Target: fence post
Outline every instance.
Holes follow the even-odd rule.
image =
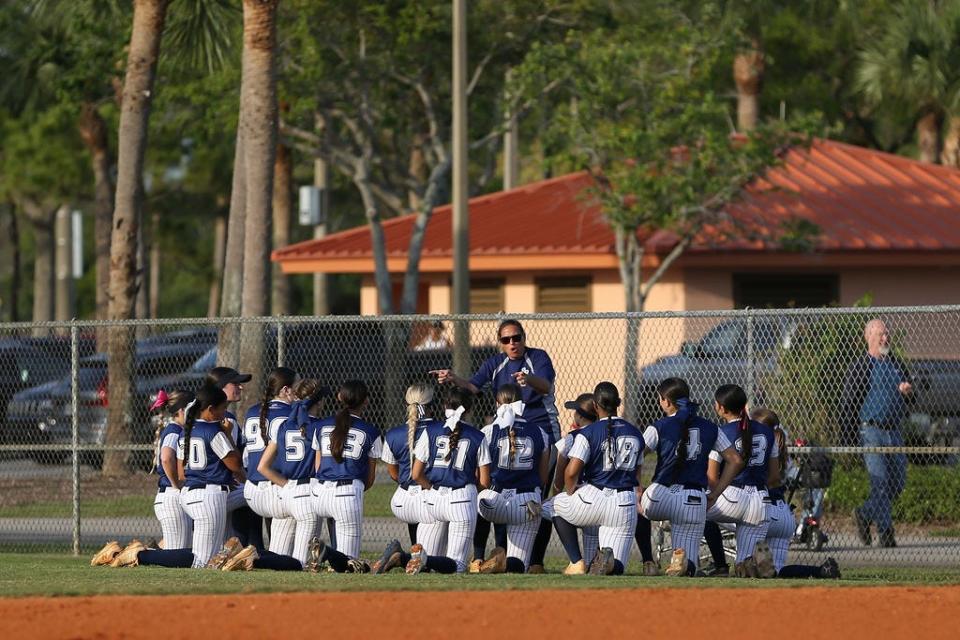
[[[754,321],[754,317],[751,309],[747,308],[746,334],[747,350],[747,364],[746,393],[749,403],[752,405],[757,402],[755,395],[755,379],[756,373],[755,350]]]
[[[284,366],[285,358],[285,346],[284,323],[281,321],[277,321],[277,366],[280,367]]]
[[[74,319],[70,327],[71,345],[71,400],[72,446],[72,516],[73,523],[72,540],[73,555],[78,556],[80,552],[80,513],[79,458],[78,397],[79,350],[78,339],[78,328]]]

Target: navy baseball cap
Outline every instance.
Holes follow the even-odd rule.
[[[599,417],[594,413],[583,409],[582,405],[595,399],[592,393],[582,393],[574,400],[564,402],[564,408],[575,411],[579,415],[584,418],[595,422]]]
[[[236,384],[240,384],[248,382],[252,379],[252,375],[248,374],[242,374],[230,367],[216,367],[207,374],[207,381],[222,389],[227,385],[232,383]]]

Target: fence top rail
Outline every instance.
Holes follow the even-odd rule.
[[[185,326],[217,326],[235,324],[279,325],[301,323],[376,323],[430,321],[499,321],[509,317],[523,321],[618,319],[644,320],[649,319],[723,318],[744,317],[810,317],[857,316],[864,317],[915,314],[960,314],[960,305],[926,305],[921,306],[853,307],[768,309],[668,311],[573,313],[511,313],[456,315],[447,314],[427,315],[389,315],[371,316],[349,315],[305,316],[225,317],[205,318],[201,317],[119,320],[85,320],[0,323],[0,331],[21,331],[35,329],[54,329],[115,327],[119,326],[168,328]]]

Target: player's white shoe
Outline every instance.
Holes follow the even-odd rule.
[[[405,570],[408,575],[413,575],[418,574],[426,568],[427,560],[427,555],[421,544],[416,544],[410,549],[411,559],[407,564]]]

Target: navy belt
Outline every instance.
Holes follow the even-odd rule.
[[[192,491],[190,490],[209,488],[215,487],[219,488],[224,491],[229,491],[229,485],[223,484],[204,484],[200,485],[187,486],[185,490]]]
[[[354,480],[350,479],[348,480],[338,480],[337,482],[337,486],[344,486],[351,485],[353,484]]]
[[[684,490],[694,490],[705,491],[705,487],[701,485],[693,483],[683,483],[682,486]]]
[[[741,489],[748,487],[753,487],[758,490],[764,490],[766,489],[765,485],[758,485],[742,483],[732,483],[728,486],[732,486]]]
[[[468,485],[464,484],[460,484],[462,485],[453,486],[449,485],[433,485],[433,488],[437,489],[438,488],[446,488],[452,490],[457,490],[465,488]]]
[[[529,487],[515,488],[515,492],[518,494],[535,492],[536,490],[540,489],[539,485],[534,485]],[[491,486],[492,491],[501,492],[509,488],[505,488],[498,485]]]
[[[308,477],[306,478],[301,478],[291,481],[298,485],[310,484],[311,478]]]

